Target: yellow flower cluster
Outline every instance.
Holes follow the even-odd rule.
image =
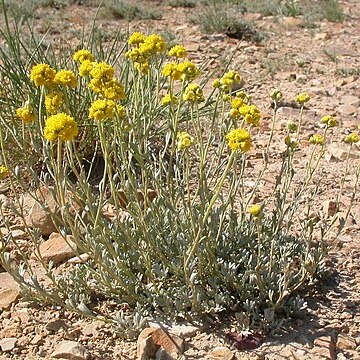
[[[112,100],[123,100],[125,97],[125,92],[123,86],[117,79],[113,78],[115,71],[113,67],[105,62],[101,62],[99,63],[93,63],[92,68],[89,73],[92,78],[88,86],[93,91],[102,95],[105,99]]]
[[[162,105],[163,105],[176,104],[174,105],[178,104],[178,100],[176,96],[169,94],[167,94],[163,96],[162,101]]]
[[[178,143],[177,141],[177,146],[178,150],[184,150],[188,148],[194,144],[194,140],[193,137],[191,137],[189,133],[185,132],[179,132],[177,135]]]
[[[73,118],[69,115],[65,113],[58,113],[60,114],[53,115],[48,118],[45,123],[44,134],[45,138],[50,141],[54,141],[58,139],[65,141],[69,141],[73,139],[78,133],[78,129],[77,124]]]
[[[231,102],[232,108],[230,112],[230,117],[235,118],[243,117],[246,123],[256,126],[258,126],[261,118],[261,113],[259,109],[254,105],[250,105],[246,104],[243,100],[239,98],[236,98]]]
[[[321,122],[322,123],[326,125],[328,127],[335,127],[337,123],[334,117],[329,115],[325,115],[327,116],[322,117]]]
[[[225,74],[219,79],[215,79],[212,84],[213,88],[218,88],[223,92],[231,92],[234,84],[239,84],[241,81],[241,77],[239,73],[233,70],[230,70],[229,72]]]
[[[185,58],[187,56],[187,52],[185,47],[182,45],[175,45],[169,50],[168,55],[171,57],[181,58]]]
[[[34,83],[37,86],[50,86],[54,85],[54,80],[56,73],[57,72],[53,69],[47,64],[38,64],[34,66],[33,66],[30,73],[30,78]]]
[[[226,135],[226,139],[228,140],[228,145],[230,149],[234,151],[241,150],[242,152],[246,152],[251,149],[252,144],[249,132],[247,130],[238,128],[231,131]]]
[[[112,118],[113,117],[115,113],[116,105],[114,101],[110,100],[102,99],[100,99],[93,102],[89,110],[89,117],[95,120],[100,121],[108,118]]]
[[[94,61],[94,57],[92,53],[88,50],[84,49],[81,49],[79,50],[73,54],[73,60],[77,62],[83,63],[85,61],[93,62]]]
[[[147,36],[140,32],[135,32],[128,38],[128,44],[133,47],[125,53],[126,58],[127,57],[135,63],[135,67],[143,72],[147,72],[149,70],[149,66],[148,66],[150,58],[157,53],[163,53],[166,49],[166,44],[164,40],[160,35],[154,34]],[[140,66],[139,64],[148,64],[144,66]]]
[[[270,94],[271,99],[276,102],[279,102],[283,97],[283,96],[282,92],[278,89],[273,89]]]
[[[89,60],[84,60],[81,64],[79,68],[79,75],[82,77],[86,76],[90,73],[93,68],[95,63]]]
[[[358,132],[354,132],[346,136],[344,140],[345,142],[346,143],[351,144],[358,143],[359,141],[359,136]]]
[[[0,180],[2,180],[9,176],[10,174],[9,170],[3,165],[0,165]]]
[[[59,108],[63,103],[63,95],[61,92],[57,91],[53,91],[46,95],[45,100],[45,107],[47,111],[50,114],[56,114]]]
[[[28,107],[30,106],[25,106],[21,108],[19,108],[16,110],[16,114],[20,120],[21,119],[24,123],[29,123],[33,122],[36,118],[36,116],[33,111],[33,110]]]
[[[196,65],[191,62],[192,61],[186,60],[180,63],[172,62],[167,63],[163,66],[162,71],[163,76],[168,77],[169,77],[174,80],[181,80],[179,79],[190,81],[194,80],[195,78],[199,76],[200,72]]]
[[[195,83],[191,83],[193,84],[189,84],[186,88],[183,95],[183,100],[189,102],[194,103],[198,103],[204,101],[205,99],[203,95],[203,92],[199,84]]]
[[[286,127],[287,128],[289,132],[296,132],[298,128],[298,125],[293,121],[291,120],[287,122]]]
[[[75,74],[70,70],[59,70],[61,71],[57,72],[54,78],[54,83],[57,85],[62,85],[74,88],[77,86],[78,82]]]
[[[325,141],[324,137],[323,136],[318,134],[315,134],[310,137],[309,141],[311,144],[324,145]]]
[[[294,150],[296,149],[298,144],[297,145],[297,141],[289,136],[286,136],[284,140],[285,143],[290,150]]]
[[[304,92],[302,93],[301,93],[297,95],[296,94],[295,101],[298,103],[302,105],[303,104],[309,101],[310,99],[310,97],[308,93]]]
[[[250,207],[249,208],[248,210],[251,215],[255,217],[258,217],[260,215],[262,208],[260,204],[255,204]]]

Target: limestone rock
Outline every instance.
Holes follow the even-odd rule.
[[[314,344],[313,353],[317,355],[318,356],[323,356],[324,359],[330,359],[332,360],[336,358],[335,351],[335,344],[334,339],[330,336],[322,336],[314,340]]]
[[[72,240],[72,236],[66,236],[66,242],[61,234],[57,233],[52,233],[47,241],[41,244],[39,248],[40,255],[45,262],[53,261],[54,265],[62,262],[65,260],[72,258],[75,254],[73,249],[76,247]]]
[[[199,333],[200,329],[200,328],[196,326],[190,325],[175,325],[169,328],[169,332],[184,339],[187,338],[191,338],[195,336],[198,331]]]
[[[41,234],[46,236],[57,230],[53,222],[51,217],[51,213],[56,214],[58,211],[58,207],[57,203],[48,187],[44,186],[36,190],[35,196],[40,200],[42,204],[36,201],[30,200],[28,201],[33,201],[33,203],[28,216],[27,221],[29,225],[35,228],[38,228]]]
[[[15,347],[17,342],[17,338],[5,338],[0,340],[0,349],[4,352],[8,352],[12,351]]]
[[[354,339],[349,336],[348,336],[341,334],[340,333],[337,339],[336,348],[340,350],[355,350],[357,346],[355,339]]]
[[[86,360],[90,358],[90,355],[85,347],[77,342],[71,341],[64,341],[59,344],[55,350],[51,355],[51,358],[56,358],[74,360]]]

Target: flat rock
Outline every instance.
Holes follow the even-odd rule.
[[[336,344],[336,348],[342,350],[355,350],[357,346],[355,339],[352,338],[352,337],[341,334],[339,334],[337,340]]]
[[[85,347],[79,343],[74,341],[64,341],[59,344],[55,350],[51,355],[51,358],[67,359],[72,360],[86,360],[90,358],[90,355]]]
[[[195,336],[201,329],[199,327],[191,325],[174,325],[169,328],[169,332],[180,337],[184,339],[187,338],[191,338]]]
[[[356,113],[358,108],[353,105],[349,104],[343,104],[338,107],[338,109],[339,113],[343,115],[352,115]]]
[[[4,338],[0,340],[0,349],[4,352],[8,352],[12,351],[15,347],[17,342],[17,338],[13,337],[14,338]]]
[[[65,240],[61,234],[57,233],[52,233],[47,241],[41,244],[39,248],[40,255],[45,262],[53,261],[54,265],[62,262],[65,260],[72,258],[75,254],[73,248],[77,247],[72,241],[72,236],[67,235]]]
[[[210,359],[215,360],[232,360],[234,359],[234,355],[232,351],[226,347],[217,347],[210,352],[209,357]]]

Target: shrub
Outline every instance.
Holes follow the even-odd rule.
[[[78,256],[85,254],[88,260],[59,271],[43,259],[39,248],[44,239],[27,221],[21,200],[17,197],[17,214],[22,217],[33,245],[24,251],[10,235],[1,238],[0,257],[2,265],[20,283],[23,290],[38,301],[54,303],[85,315],[111,322],[132,337],[148,317],[180,318],[234,311],[265,327],[274,323],[286,312],[297,311],[302,304],[297,295],[321,277],[326,253],[325,240],[333,221],[322,214],[312,215],[320,184],[316,174],[324,155],[335,119],[330,116],[322,118],[321,132],[310,139],[309,157],[300,184],[294,184],[295,167],[294,158],[301,139],[302,110],[310,98],[305,92],[295,98],[301,110],[298,122],[288,124],[281,165],[271,192],[260,200],[260,185],[276,152],[272,147],[278,105],[282,96],[280,91],[273,91],[274,113],[270,132],[262,153],[262,167],[256,170],[248,166],[257,142],[261,112],[244,91],[234,93],[231,88],[241,81],[239,73],[231,70],[212,82],[213,90],[207,95],[203,93],[207,79],[196,82],[201,73],[198,67],[186,58],[186,49],[180,45],[168,50],[165,41],[158,35],[131,34],[126,47],[116,43],[107,51],[91,42],[71,56],[65,51],[55,54],[48,50],[45,54],[40,45],[32,49],[23,43],[17,30],[3,34],[8,45],[8,51],[1,50],[2,83],[6,85],[0,110],[1,179],[8,177],[13,191],[28,194],[50,215],[59,233]],[[57,203],[57,209],[50,211],[39,194],[38,188],[47,189]],[[349,152],[343,177],[349,172],[350,152],[358,138],[355,132],[352,138],[347,138]],[[41,282],[35,270],[41,264],[48,282]],[[14,260],[9,251],[13,245],[20,255]],[[342,192],[335,200],[338,210]],[[358,166],[354,195],[360,171]],[[245,184],[250,178],[252,183],[251,189]],[[29,254],[36,258],[35,265]]]

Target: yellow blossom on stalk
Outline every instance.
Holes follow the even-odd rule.
[[[73,71],[69,70],[59,70],[61,71],[57,72],[54,78],[54,83],[58,85],[62,85],[71,87],[72,88],[76,87],[78,83],[77,80],[76,76]]]
[[[88,85],[89,88],[96,93],[101,93],[102,89],[103,89],[104,83],[101,79],[97,79],[95,78],[91,80]]]
[[[58,110],[58,109],[63,103],[63,95],[61,92],[57,91],[52,91],[54,92],[50,92],[45,98],[45,107],[48,113],[51,114],[55,114]]]
[[[93,62],[94,61],[94,57],[92,53],[88,50],[84,49],[81,49],[79,50],[73,54],[73,60],[78,62],[82,63],[85,61]]]
[[[240,114],[243,116],[246,123],[251,124],[255,126],[258,126],[261,118],[261,113],[259,109],[254,105],[250,105],[244,104],[239,109]]]
[[[228,145],[232,151],[240,150],[243,152],[247,152],[251,147],[252,145],[250,136],[249,132],[244,129],[238,129],[240,128],[230,131],[226,136],[227,141],[228,139]]]
[[[20,108],[19,107],[16,111],[16,114],[20,120],[21,119],[24,123],[29,123],[33,122],[36,118],[36,116],[33,111],[33,110],[28,107],[30,106],[25,106]]]
[[[230,102],[232,98],[231,95],[227,94],[223,94],[222,97],[223,101],[226,102]]]
[[[230,92],[232,89],[232,85],[241,82],[241,78],[239,73],[233,70],[230,70],[228,73],[224,74],[220,80],[221,88],[222,90],[226,92]]]
[[[296,94],[295,100],[297,103],[302,104],[303,104],[309,101],[310,99],[310,97],[308,93],[304,92],[302,93],[301,93],[297,95]]]
[[[3,165],[0,165],[0,180],[2,180],[9,176],[10,174],[9,170]]]
[[[291,120],[287,122],[286,126],[289,132],[296,132],[298,128],[298,125],[293,121]]]
[[[143,74],[148,74],[150,69],[150,66],[148,62],[146,61],[143,63],[141,63],[135,62],[135,67],[137,70],[138,71],[142,73]]]
[[[104,82],[110,81],[113,78],[115,71],[113,67],[105,62],[101,62],[99,63],[94,63],[93,68],[90,72],[91,77],[98,80],[102,80]]]
[[[165,64],[162,69],[162,72],[163,76],[168,77],[169,77],[174,80],[180,80],[182,73],[180,69],[179,71],[178,64],[174,62],[170,62],[170,63]]]
[[[188,148],[192,145],[194,144],[194,139],[186,132],[179,132],[177,135],[178,143],[177,141],[177,146],[178,150],[183,150]]]
[[[229,116],[232,118],[236,119],[240,117],[241,115],[238,109],[231,109],[229,113]]]
[[[169,56],[173,56],[177,58],[185,58],[187,56],[187,52],[185,47],[182,45],[175,45],[170,49],[168,54]]]
[[[324,145],[325,141],[325,140],[323,136],[318,134],[315,134],[310,137],[309,142],[312,144]]]
[[[221,79],[215,79],[212,83],[212,87],[216,89],[216,88],[220,88],[221,85],[220,80]]]
[[[245,103],[248,104],[251,98],[251,96],[244,91],[243,90],[236,93],[236,97],[240,99]]]
[[[84,76],[88,75],[91,71],[92,70],[95,63],[90,61],[91,60],[84,60],[81,64],[79,68],[79,75],[83,77]]]
[[[131,45],[138,45],[144,42],[146,37],[143,33],[139,32],[133,32],[135,33],[131,34],[128,40],[128,44]]]
[[[115,109],[116,115],[120,118],[125,118],[126,116],[126,114],[125,107],[121,105],[117,105]]]
[[[125,99],[125,94],[124,87],[118,80],[114,79],[111,80],[103,84],[101,88],[101,93],[104,97],[105,98],[111,100],[121,100]]]
[[[359,141],[359,136],[358,132],[354,132],[346,136],[344,140],[345,142],[346,143],[351,144],[360,142]]]
[[[156,34],[152,34],[148,36],[147,36],[142,44],[140,44],[140,48],[145,54],[150,55],[155,53],[158,52],[160,53],[165,51],[166,49],[166,44],[164,40],[160,35]]]
[[[53,85],[53,81],[56,74],[56,71],[49,66],[48,64],[37,64],[31,69],[30,76],[31,80],[35,83],[36,86],[51,86]]]
[[[242,98],[237,97],[235,98],[231,101],[231,107],[234,109],[239,110],[239,108],[243,106],[245,104],[246,104]]]
[[[178,69],[181,73],[181,79],[184,79],[190,81],[195,79],[195,78],[199,76],[200,72],[196,65],[191,62],[192,61],[186,60],[178,64]]]
[[[89,110],[89,118],[99,121],[109,118],[111,118],[114,116],[114,112],[116,108],[116,105],[114,101],[110,100],[106,100],[98,99],[100,100],[95,100],[92,104]]]
[[[203,95],[203,92],[199,84],[195,83],[191,83],[193,84],[189,84],[186,88],[183,95],[183,100],[188,102],[197,103],[204,101],[205,99]]]
[[[335,127],[337,123],[336,122],[335,118],[332,116],[327,115],[322,117],[321,122],[322,123],[326,124],[327,127]]]
[[[45,138],[50,141],[54,141],[58,139],[65,141],[69,141],[73,139],[78,133],[78,129],[77,124],[73,118],[69,115],[65,113],[58,113],[60,114],[53,115],[48,118],[45,123],[44,134]]]
[[[278,89],[273,89],[270,94],[271,99],[276,102],[278,102],[282,99],[283,95],[282,92]]]
[[[284,140],[285,143],[289,149],[294,150],[296,149],[297,145],[297,144],[296,140],[292,139],[290,136],[286,136]]]
[[[255,217],[257,217],[261,214],[261,210],[262,208],[260,204],[255,204],[251,206],[248,210],[251,215]]]
[[[134,49],[128,50],[124,55],[134,62],[136,62],[141,64],[147,62],[147,59],[143,52],[138,48],[132,48]]]
[[[169,94],[165,94],[167,95],[164,95],[161,102],[162,102],[162,105],[177,104],[178,102],[178,98],[177,100],[176,96]]]

